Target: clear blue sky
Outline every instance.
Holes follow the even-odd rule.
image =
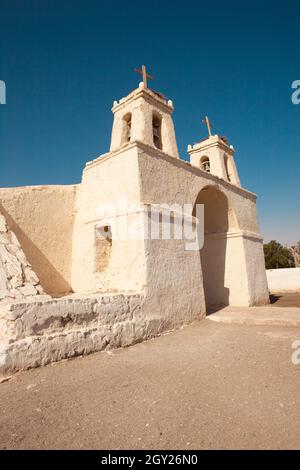
[[[0,150],[1,160],[0,187],[41,184],[66,184],[79,182],[85,162],[107,151],[109,146],[112,122],[111,108],[113,100],[121,98],[137,86],[139,79],[132,69],[144,63],[155,77],[154,88],[173,100],[175,107],[174,118],[181,158],[187,159],[186,146],[205,137],[206,133],[201,121],[205,113],[212,119],[214,132],[227,136],[236,149],[236,161],[243,185],[259,195],[258,205],[261,229],[265,238],[290,243],[300,239],[299,201],[300,197],[300,105],[296,106],[291,103],[291,83],[300,78],[300,1],[271,2],[262,0],[249,2],[173,0],[128,1],[60,0],[0,0],[0,78],[7,84],[7,105],[0,105]]]

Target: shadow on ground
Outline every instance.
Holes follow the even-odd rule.
[[[270,304],[277,307],[296,307],[300,308],[300,292],[296,292],[294,293],[281,293],[271,294],[270,297]]]

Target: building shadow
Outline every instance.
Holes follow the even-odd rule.
[[[269,299],[270,297],[270,304],[272,305],[278,302],[282,297],[281,295],[270,294]]]
[[[46,256],[32,241],[5,209],[0,202],[0,211],[6,219],[9,229],[13,231],[18,239],[28,261],[37,275],[43,288],[47,294],[66,293],[72,293],[71,285],[53,265]]]

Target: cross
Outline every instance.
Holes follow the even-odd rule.
[[[147,78],[148,78],[153,81],[154,77],[147,73],[145,65],[142,65],[142,70],[140,70],[136,68],[134,69],[136,73],[138,73],[142,75],[143,79],[144,87],[147,88]]]
[[[205,118],[201,121],[207,126],[209,137],[211,137],[212,133],[211,131],[212,127],[212,125],[207,116],[205,116]]]

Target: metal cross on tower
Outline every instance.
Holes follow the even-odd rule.
[[[205,116],[205,118],[201,121],[207,126],[209,137],[211,137],[212,133],[211,131],[212,127],[212,125],[207,116]]]
[[[146,89],[147,87],[147,78],[153,81],[154,77],[147,73],[145,65],[142,65],[142,70],[141,70],[137,68],[134,69],[136,73],[138,73],[142,75],[143,79],[143,82]]]

